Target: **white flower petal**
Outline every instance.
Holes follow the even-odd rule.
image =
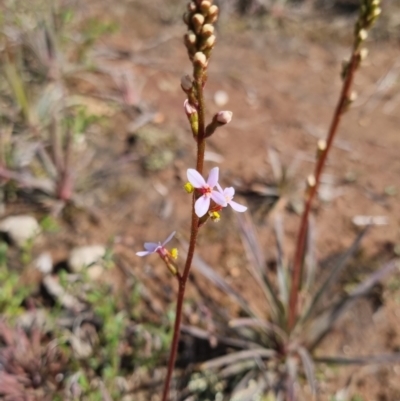
[[[152,253],[156,251],[156,250],[160,245],[160,243],[156,243],[148,242],[149,243],[145,243],[144,246],[145,250]]]
[[[211,197],[213,200],[213,201],[219,205],[224,207],[227,206],[227,202],[224,195],[217,191],[213,190],[211,193]]]
[[[162,246],[164,246],[173,238],[176,233],[176,231],[172,232],[162,244]]]
[[[225,188],[225,190],[223,192],[225,196],[231,199],[233,198],[235,193],[235,189],[232,187],[227,187],[229,188]]]
[[[219,173],[219,168],[217,167],[213,167],[215,168],[211,169],[207,180],[207,184],[212,188],[218,183]]]
[[[146,256],[152,253],[153,252],[143,251],[139,251],[141,252],[137,252],[136,255],[142,257]]]
[[[206,184],[205,180],[204,179],[198,171],[194,169],[188,169],[187,172],[187,177],[189,182],[196,188],[201,188],[205,186]]]
[[[229,204],[232,208],[233,209],[238,212],[245,212],[247,209],[247,207],[238,203],[234,201],[230,201]]]
[[[218,190],[221,194],[224,194],[224,191],[219,183],[217,183],[216,186]]]
[[[196,201],[195,206],[195,212],[198,217],[200,217],[204,216],[207,212],[209,208],[210,204],[210,198],[205,196],[202,196]]]

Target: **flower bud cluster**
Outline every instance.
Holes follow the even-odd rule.
[[[360,12],[358,20],[355,27],[355,34],[356,40],[359,45],[367,39],[368,35],[368,29],[370,29],[382,11],[380,7],[381,0],[362,0],[360,7]]]
[[[211,52],[215,44],[216,38],[214,34],[214,28],[213,24],[217,21],[219,10],[217,6],[213,4],[213,0],[194,0],[189,3],[186,12],[183,17],[184,22],[188,26],[188,30],[184,37],[184,42],[187,49],[189,57],[194,63],[203,68],[206,67]]]
[[[368,50],[362,46],[368,37],[368,31],[376,21],[378,17],[382,11],[380,7],[381,0],[361,0],[360,10],[358,19],[355,26],[354,36],[355,38],[355,49],[354,47],[356,57],[355,70],[360,66],[361,62],[365,60],[368,54]],[[350,64],[348,61],[345,61],[342,67],[341,78],[345,79],[348,73],[349,68]]]

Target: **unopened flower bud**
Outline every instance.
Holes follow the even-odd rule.
[[[212,4],[211,2],[207,0],[203,0],[200,5],[200,9],[203,14],[207,15],[210,8]]]
[[[185,34],[184,39],[185,43],[187,47],[190,47],[195,45],[196,43],[196,35],[193,31],[189,31]]]
[[[361,41],[362,41],[366,40],[368,36],[368,32],[364,29],[362,29],[358,32],[358,36]]]
[[[189,116],[195,113],[197,113],[197,109],[191,104],[190,103],[188,99],[186,99],[184,103],[184,107],[185,113]]]
[[[316,183],[316,180],[314,175],[309,175],[307,178],[307,186],[310,188],[315,187]]]
[[[373,9],[372,13],[372,17],[375,19],[381,14],[382,10],[380,7],[377,7]]]
[[[205,21],[205,17],[201,14],[197,13],[198,14],[194,14],[192,18],[193,27],[196,34],[199,34]]]
[[[327,145],[327,143],[325,139],[319,139],[317,143],[317,158],[319,158],[326,149]]]
[[[188,3],[188,6],[187,7],[189,12],[195,12],[197,9],[196,3],[192,1],[193,2]]]
[[[201,31],[201,36],[205,38],[210,36],[213,35],[214,31],[214,26],[210,24],[204,24]]]
[[[175,276],[178,274],[178,270],[177,270],[176,266],[175,266],[168,260],[166,260],[166,263],[167,267],[171,273]]]
[[[196,52],[193,58],[193,62],[196,66],[203,67],[203,68],[207,66],[207,59],[205,54],[201,52]]]
[[[219,111],[216,116],[216,120],[221,124],[227,124],[230,122],[231,122],[233,114],[231,111]]]
[[[216,37],[213,35],[212,35],[206,39],[201,46],[201,50],[212,49],[214,46],[216,41]]]
[[[350,94],[349,99],[350,102],[354,102],[357,98],[358,97],[356,92],[354,91],[353,90]]]
[[[216,5],[211,5],[208,10],[208,14],[206,18],[206,23],[208,23],[213,24],[218,18],[219,9],[218,8]]]
[[[189,75],[184,75],[181,79],[181,86],[183,90],[183,91],[187,92],[191,91],[191,90],[193,86],[193,78]]]
[[[182,18],[184,23],[187,25],[189,25],[190,14],[188,13],[184,13]]]

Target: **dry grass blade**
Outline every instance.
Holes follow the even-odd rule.
[[[367,232],[369,227],[368,226],[360,232],[353,243],[343,255],[336,265],[331,271],[330,274],[312,299],[309,308],[301,319],[302,322],[306,321],[311,316],[324,294],[326,294],[329,288],[334,284],[338,277],[340,273],[346,265],[349,260],[354,254],[357,250],[361,241],[364,237]]]
[[[239,375],[246,371],[250,371],[256,368],[257,366],[257,361],[253,359],[251,360],[242,361],[235,363],[231,364],[228,366],[222,369],[218,372],[218,376],[223,379],[230,377]]]
[[[261,394],[265,392],[266,384],[264,380],[254,381],[254,372],[249,372],[241,383],[239,383],[241,387],[238,385],[234,390],[231,399],[235,401],[245,401],[257,399]],[[246,385],[245,389],[242,386]]]
[[[259,285],[270,305],[275,322],[280,313],[283,309],[282,305],[277,296],[270,281],[265,273],[265,260],[256,238],[255,229],[250,217],[249,213],[237,214],[237,216],[242,240],[250,263],[248,264],[250,273]]]
[[[246,350],[237,352],[220,357],[211,360],[201,364],[201,369],[210,369],[217,368],[244,360],[256,358],[266,358],[268,359],[273,357],[276,355],[276,351],[269,349],[260,348],[258,349]]]
[[[312,357],[311,356],[307,350],[303,347],[299,347],[298,352],[299,355],[301,359],[304,369],[304,371],[313,394],[314,398],[317,392],[315,373],[315,369]]]
[[[314,358],[314,362],[319,363],[333,364],[348,365],[356,365],[379,364],[400,364],[400,353],[394,353],[390,354],[384,354],[373,356],[366,356],[349,358],[345,357],[322,357]]]
[[[277,183],[279,183],[283,180],[284,176],[283,168],[280,159],[279,155],[276,149],[272,147],[268,146],[268,156],[274,177]]]
[[[362,297],[367,295],[375,285],[382,281],[387,275],[399,268],[400,261],[399,259],[395,259],[388,262],[380,269],[368,277],[351,292],[349,296],[343,299],[319,316],[311,326],[307,333],[309,337],[305,339],[309,349],[311,352],[325,336],[339,317],[357,300]]]

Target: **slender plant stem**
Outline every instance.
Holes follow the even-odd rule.
[[[199,219],[195,212],[194,204],[196,200],[195,193],[193,193],[191,219],[191,234],[189,243],[189,247],[183,273],[182,275],[177,275],[178,285],[178,292],[175,317],[173,336],[168,364],[166,377],[163,390],[162,401],[167,401],[169,392],[170,384],[175,365],[180,335],[180,330],[182,318],[182,313],[185,294],[186,285],[189,275],[195,250],[197,237],[199,229]],[[196,83],[196,87],[198,96],[198,105],[199,125],[197,141],[197,154],[196,169],[201,175],[203,170],[205,147],[205,118],[204,114],[205,110],[203,92],[203,81],[201,77]]]
[[[313,200],[317,191],[320,181],[321,174],[325,165],[329,151],[331,150],[334,138],[336,134],[342,116],[345,110],[350,94],[351,87],[354,79],[355,72],[359,62],[359,53],[357,48],[354,48],[343,84],[341,94],[335,110],[328,134],[325,150],[322,151],[317,161],[314,175],[315,181],[314,185],[309,186],[304,211],[302,215],[297,240],[293,266],[289,304],[288,329],[292,330],[296,322],[297,312],[298,294],[300,290],[301,276],[304,252],[306,242],[308,227],[309,216]]]

